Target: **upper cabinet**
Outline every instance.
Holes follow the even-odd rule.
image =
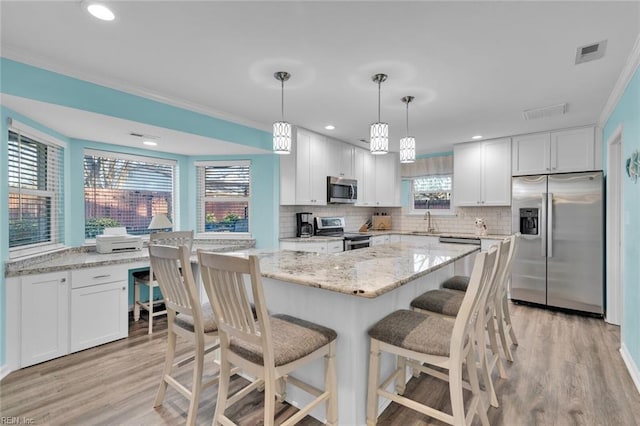
[[[356,148],[349,144],[332,139],[327,139],[328,160],[327,165],[327,176],[332,176],[350,178],[354,178],[354,152]]]
[[[295,128],[291,154],[281,156],[280,163],[280,205],[326,205],[327,166],[329,158],[328,143],[326,137],[303,129]]]
[[[593,127],[586,127],[552,132],[518,136],[513,138],[512,155],[512,172],[514,176],[521,175],[601,170],[601,156]]]
[[[454,205],[459,206],[498,206],[511,205],[511,139],[500,139],[454,145]]]
[[[397,153],[390,153],[383,155],[371,155],[366,149],[355,148],[354,157],[354,173],[358,183],[358,200],[355,206],[384,207],[395,207],[400,206],[400,192],[399,188],[400,180],[399,157]]]
[[[400,206],[400,178],[399,157],[397,153],[373,156],[367,150],[299,128],[294,128],[292,150],[290,154],[280,156],[280,205],[327,205],[327,176],[333,176],[357,179],[358,184],[357,206],[382,207],[393,207]]]

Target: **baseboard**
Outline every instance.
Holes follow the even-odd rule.
[[[5,365],[0,366],[0,380],[4,379],[8,374],[12,372],[12,371],[7,364],[3,364]]]
[[[634,361],[627,349],[624,343],[621,344],[620,352],[624,362],[635,385],[638,392],[640,393],[640,371]]]

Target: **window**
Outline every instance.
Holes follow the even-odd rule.
[[[198,232],[249,232],[250,180],[250,161],[235,161],[231,162],[196,162],[198,181]]]
[[[432,175],[416,177],[412,179],[411,194],[412,210],[433,210],[448,211],[451,209],[452,187],[452,174],[446,175]]]
[[[104,227],[126,227],[128,234],[141,235],[149,233],[148,226],[155,214],[165,214],[173,223],[174,219],[174,178],[177,166],[176,161],[90,150],[86,150],[84,158],[85,239],[92,239],[103,232]]]
[[[401,175],[408,182],[409,202],[409,214],[424,214],[427,210],[434,214],[450,215],[454,213],[454,208],[452,204],[453,190],[453,156],[447,153],[443,155],[436,155],[418,159],[413,163],[401,165]]]
[[[8,133],[8,176],[9,198],[9,248],[15,253],[28,249],[47,248],[63,242],[64,229],[63,178],[63,157],[64,151],[62,147],[37,137],[28,136],[21,130],[11,129]]]

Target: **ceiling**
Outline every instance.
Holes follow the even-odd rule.
[[[377,85],[371,81],[373,73],[389,74],[381,89],[381,119],[390,125],[391,150],[398,150],[398,139],[405,135],[406,106],[399,100],[406,95],[416,96],[409,109],[409,132],[416,137],[418,155],[444,151],[479,134],[485,139],[596,123],[640,33],[640,2],[577,2],[285,1],[231,1],[105,1],[117,15],[113,22],[100,22],[83,11],[79,1],[0,1],[2,56],[270,132],[272,122],[280,119],[280,83],[273,78],[273,72],[285,70],[293,75],[285,84],[285,119],[291,123],[367,148],[369,124],[377,120]],[[248,153],[260,150],[191,135],[20,98],[3,96],[2,103],[71,137],[140,147],[140,140],[128,135],[137,128],[160,136],[158,150],[189,155]],[[575,66],[576,48],[607,39],[605,57]],[[568,102],[567,114],[525,121],[521,111]],[[334,124],[335,130],[324,130],[326,124]]]

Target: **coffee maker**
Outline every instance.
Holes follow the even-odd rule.
[[[302,212],[300,213],[296,213],[296,236],[298,237],[307,238],[312,236],[314,232],[313,226],[312,221],[313,223],[312,213],[308,212]]]

